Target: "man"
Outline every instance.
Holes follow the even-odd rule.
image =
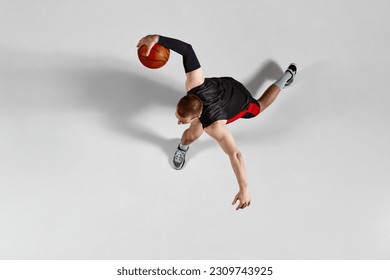
[[[186,153],[191,143],[200,137],[204,131],[218,142],[224,152],[228,155],[239,186],[239,191],[233,200],[232,205],[239,201],[236,210],[243,209],[251,204],[251,199],[248,187],[246,171],[243,158],[231,134],[226,125],[240,118],[251,118],[256,116],[273,102],[283,88],[291,84],[297,72],[296,64],[291,64],[281,77],[265,91],[263,95],[257,100],[253,98],[249,92],[242,84],[230,77],[214,78],[205,78],[199,62],[191,45],[179,40],[158,35],[147,35],[140,40],[136,47],[147,46],[146,55],[149,55],[151,48],[158,43],[182,55],[184,68],[186,73],[186,81],[185,86],[188,93],[177,103],[176,114],[179,124],[190,124],[189,128],[185,130],[174,156],[173,162],[176,169],[180,169],[184,166]]]

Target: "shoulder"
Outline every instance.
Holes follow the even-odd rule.
[[[219,120],[214,122],[205,128],[204,127],[204,131],[212,137],[216,139],[218,139],[222,137],[226,132],[226,126],[227,120]]]

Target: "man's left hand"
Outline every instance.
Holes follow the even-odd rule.
[[[240,190],[235,197],[232,203],[234,206],[239,199],[240,202],[237,207],[236,210],[243,209],[248,206],[250,206],[251,200],[249,191],[245,190]]]

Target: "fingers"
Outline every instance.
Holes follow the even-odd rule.
[[[146,56],[149,56],[151,50],[153,46],[146,45],[148,46],[147,47]]]
[[[244,203],[240,203],[236,209],[236,210],[243,209],[248,205]]]
[[[145,44],[145,37],[141,38],[137,44],[136,48],[137,47],[138,48]]]
[[[137,47],[138,49],[142,47],[142,46],[146,46],[147,50],[146,48],[146,52],[145,55],[148,56],[149,56],[150,53],[152,48],[153,48],[153,45],[149,45],[144,43],[145,42],[140,41],[137,45]]]
[[[158,40],[155,35],[148,35],[140,39],[136,47],[139,48],[143,46],[144,44],[146,47],[146,51],[145,55],[148,56],[149,56],[151,50],[155,44]]]
[[[251,203],[251,199],[250,195],[248,191],[244,189],[245,190],[240,190],[236,195],[232,203],[234,206],[239,199],[240,202],[237,207],[236,210],[243,209],[250,205]]]
[[[248,202],[240,202],[236,209],[236,211],[240,209],[243,209],[249,206],[250,206],[250,201]],[[237,199],[234,200],[237,201]],[[233,204],[235,204],[234,202]]]

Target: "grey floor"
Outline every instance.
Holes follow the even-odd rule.
[[[10,1],[0,0],[0,259],[389,259],[390,255],[390,146],[389,76],[390,54],[390,26],[388,16],[390,2],[386,1],[229,1],[110,1]],[[174,170],[170,162],[184,127],[177,125],[174,113],[177,100],[184,94],[184,73],[179,55],[172,53],[169,63],[160,70],[147,70],[138,61],[135,46],[140,38],[148,33],[157,33],[181,39],[192,44],[207,76],[232,76],[241,81],[258,97],[280,74],[290,62],[295,62],[301,67],[293,86],[284,90],[273,105],[258,118],[238,121],[229,126],[245,159],[253,204],[244,211],[236,211],[231,202],[238,189],[229,161],[215,142],[206,135],[191,146],[186,167],[181,171]]]

